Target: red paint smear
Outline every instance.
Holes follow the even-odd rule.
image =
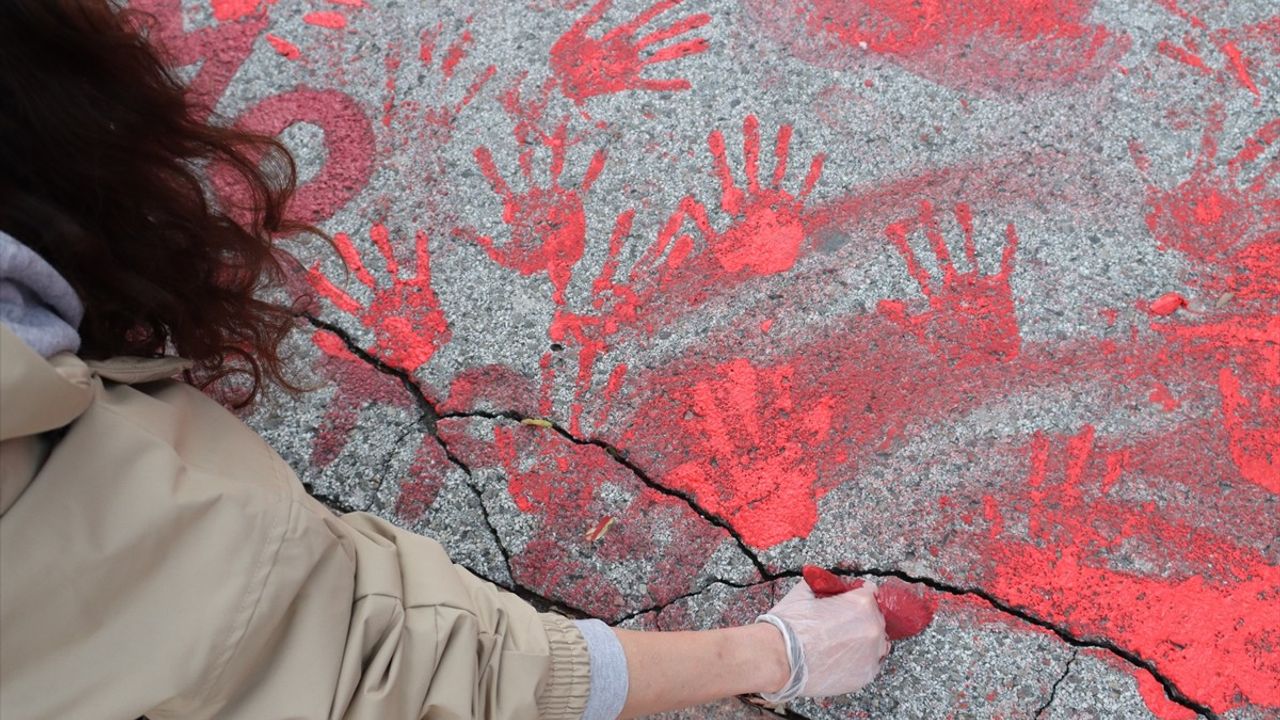
[[[690,89],[690,82],[684,78],[654,79],[640,75],[646,68],[703,52],[710,46],[706,39],[698,37],[659,47],[662,43],[682,37],[708,24],[712,18],[705,13],[683,17],[662,28],[637,37],[643,27],[680,4],[683,0],[663,0],[656,2],[629,20],[596,38],[587,35],[612,5],[612,0],[599,0],[562,35],[550,49],[550,63],[562,91],[566,97],[579,104],[592,97],[633,90],[654,91],[673,91]]]
[[[1180,406],[1180,402],[1173,396],[1168,388],[1163,384],[1157,382],[1155,387],[1151,392],[1148,398],[1151,402],[1159,404],[1168,412],[1176,409]]]
[[[332,29],[341,29],[346,27],[348,20],[346,16],[338,12],[328,11],[317,11],[305,14],[302,21],[312,25]]]
[[[933,0],[923,3],[912,0],[815,0],[811,2],[754,0],[748,4],[750,14],[766,33],[785,45],[794,57],[825,66],[846,69],[856,68],[868,52],[882,56],[917,74],[944,85],[973,92],[1021,92],[1062,86],[1077,81],[1094,81],[1113,68],[1129,47],[1129,39],[1086,21],[1094,3],[1090,0],[1020,0],[997,3],[967,3]]]
[[[297,46],[285,39],[275,35],[268,33],[265,37],[278,54],[290,60],[295,60],[301,56],[301,52]]]
[[[549,429],[503,423],[493,427],[493,442],[478,439],[471,427],[478,421],[446,419],[439,423],[439,432],[459,458],[473,469],[496,468],[503,472],[512,501],[533,521],[533,531],[522,551],[512,556],[511,565],[516,581],[549,598],[556,599],[602,618],[613,618],[648,607],[668,603],[696,589],[700,573],[717,548],[729,540],[728,533],[705,522],[680,500],[660,495],[645,487],[601,448],[575,444]],[[640,582],[644,589],[639,595],[627,596],[597,569],[600,563],[627,563],[629,583]],[[630,495],[631,500],[617,512],[598,490],[607,485],[614,487],[609,496]],[[603,536],[592,537],[608,520],[615,519]],[[572,472],[574,482],[565,482],[566,474]]]
[[[1219,47],[1227,57],[1238,82],[1256,96],[1260,97],[1260,91],[1249,74],[1245,60],[1240,50],[1233,42],[1227,41]]]
[[[350,238],[342,233],[335,234],[333,241],[346,266],[373,295],[373,299],[367,306],[363,306],[324,276],[316,265],[308,275],[316,290],[344,312],[358,317],[363,325],[374,332],[375,341],[367,351],[393,367],[412,372],[430,359],[437,349],[449,340],[450,335],[446,319],[431,285],[429,241],[424,231],[417,231],[415,242],[415,265],[412,271],[401,272],[386,226],[374,224],[369,237],[378,250],[390,279],[390,285],[380,286],[365,267]]]
[[[1152,674],[1142,669],[1136,669],[1131,666],[1125,666],[1125,670],[1134,676],[1137,684],[1139,693],[1147,706],[1154,716],[1160,720],[1193,720],[1198,717],[1195,712],[1170,700],[1167,695],[1164,688]]]
[[[162,46],[176,65],[200,65],[188,85],[192,98],[196,101],[197,115],[202,119],[211,112],[223,95],[231,79],[252,51],[255,40],[266,26],[268,21],[265,13],[252,14],[234,22],[226,22],[190,31],[185,30],[181,0],[132,0],[129,6],[154,15],[159,22],[152,40]]]
[[[1200,56],[1190,51],[1176,45],[1167,40],[1163,40],[1158,43],[1157,48],[1158,52],[1200,71],[1204,74],[1212,74],[1212,69],[1208,67]]]
[[[262,0],[211,0],[211,5],[215,19],[220,22],[235,21],[254,13],[259,9]]]
[[[309,463],[311,467],[323,469],[333,462],[345,449],[358,422],[361,410],[374,404],[395,407],[409,408],[411,404],[399,382],[394,378],[379,372],[352,354],[341,339],[326,331],[317,331],[312,336],[313,343],[323,354],[321,371],[330,379],[336,390],[326,405],[324,415],[318,426],[312,445]]]
[[[1169,292],[1152,301],[1147,305],[1146,309],[1150,314],[1158,316],[1168,316],[1178,310],[1188,306],[1186,299],[1176,292]]]

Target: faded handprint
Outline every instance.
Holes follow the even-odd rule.
[[[1223,366],[1219,374],[1218,385],[1222,400],[1223,425],[1228,437],[1232,457],[1243,478],[1273,493],[1280,493],[1280,394],[1273,383],[1259,383],[1256,400],[1249,398],[1241,386],[1240,379],[1232,369]]]
[[[1280,171],[1280,157],[1263,157],[1267,150],[1280,136],[1280,116],[1267,122],[1245,141],[1241,150],[1229,159],[1224,170],[1218,161],[1219,140],[1225,119],[1224,107],[1219,104],[1210,109],[1197,160],[1191,174],[1169,192],[1148,182],[1148,227],[1162,247],[1172,247],[1202,262],[1219,263],[1229,259],[1246,246],[1264,238],[1280,224],[1280,193],[1274,181]],[[1138,145],[1133,144],[1133,156],[1138,169],[1145,174],[1151,164]]]
[[[958,203],[953,212],[963,231],[965,259],[972,270],[959,273],[952,261],[945,239],[933,213],[932,204],[924,201],[918,218],[896,222],[886,227],[886,234],[904,258],[909,273],[917,282],[928,301],[928,309],[915,314],[909,313],[907,303],[900,300],[882,300],[878,308],[881,313],[911,333],[934,352],[944,356],[955,365],[963,367],[1012,359],[1017,356],[1021,343],[1010,284],[1018,238],[1013,224],[1007,225],[999,273],[983,276],[978,263],[971,210],[967,204]],[[942,275],[941,284],[919,263],[908,242],[909,233],[921,226],[932,248]]]
[[[700,506],[731,524],[754,547],[768,547],[809,533],[816,521],[814,451],[829,436],[835,399],[829,396],[797,397],[793,367],[787,365],[760,369],[743,358],[715,367],[717,378],[696,382],[689,394],[693,418],[687,422],[690,433],[702,443],[701,456],[676,467],[664,478],[667,485],[692,495]]]
[[[708,24],[712,18],[704,13],[687,16],[670,25],[637,38],[640,29],[679,4],[684,0],[662,0],[596,39],[586,33],[598,23],[614,0],[598,0],[551,48],[550,63],[564,95],[579,104],[591,97],[632,90],[669,91],[690,89],[689,80],[681,78],[655,79],[642,77],[641,73],[647,67],[705,51],[709,41],[700,37],[686,40],[658,49],[647,55],[641,56],[651,46],[682,36]]]
[[[320,272],[318,264],[309,270],[308,277],[314,288],[341,310],[353,316],[374,333],[375,341],[368,352],[389,365],[411,373],[430,359],[437,349],[447,342],[450,334],[446,318],[431,285],[428,239],[424,231],[417,231],[415,248],[416,264],[414,277],[402,277],[386,227],[377,223],[370,231],[370,236],[383,258],[391,283],[390,287],[380,288],[362,262],[349,236],[340,232],[334,236],[334,243],[346,266],[373,294],[373,301],[364,307]]]
[[[720,208],[733,219],[728,229],[720,234],[710,223],[705,205],[690,196],[682,202],[677,214],[691,217],[712,253],[726,271],[735,273],[744,271],[759,275],[775,274],[790,269],[797,260],[804,237],[804,229],[801,215],[808,197],[821,175],[825,156],[820,153],[813,157],[799,193],[793,194],[781,187],[787,168],[792,130],[790,125],[780,125],[775,142],[776,163],[769,185],[762,187],[760,181],[759,156],[760,142],[758,119],[750,114],[743,121],[743,143],[746,184],[745,190],[737,185],[727,160],[723,134],[717,129],[710,134],[708,141],[722,189]]]
[[[460,228],[457,232],[472,239],[483,248],[494,262],[527,275],[546,271],[552,283],[554,303],[562,305],[566,302],[565,292],[576,263],[581,259],[585,243],[586,221],[582,195],[589,191],[603,169],[606,157],[603,148],[595,151],[577,190],[560,185],[567,147],[573,142],[568,137],[566,119],[549,135],[525,126],[517,126],[517,139],[525,132],[535,132],[551,152],[550,187],[535,185],[532,168],[533,148],[526,144],[519,157],[520,172],[528,189],[515,193],[498,170],[488,147],[480,146],[473,152],[479,168],[503,203],[503,221],[510,230],[510,239],[500,247],[490,237],[480,235],[473,230]]]
[[[787,45],[795,56],[817,64],[847,68],[862,61],[868,53],[880,55],[912,72],[944,85],[977,93],[1024,92],[1098,78],[1116,64],[1130,46],[1129,38],[1088,21],[1094,0],[1012,0],[1005,2],[968,2],[961,0],[785,0],[746,0],[747,10],[778,41]]]
[[[422,32],[419,51],[419,58],[423,67],[429,69],[435,67],[440,79],[438,96],[442,97],[449,93],[460,64],[475,41],[470,29],[464,30],[458,38],[443,48],[439,47],[443,24],[438,22],[435,28]],[[491,64],[473,74],[471,80],[456,100],[423,110],[423,116],[427,124],[438,128],[451,130],[457,118],[496,73],[496,66]],[[473,20],[469,17],[466,21],[468,26]]]

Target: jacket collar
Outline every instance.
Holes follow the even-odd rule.
[[[62,353],[45,360],[8,328],[0,324],[0,441],[41,433],[70,424],[87,409],[92,399],[94,378],[128,384],[142,383],[169,378],[192,366],[191,361],[173,357],[151,358],[122,357],[101,361],[85,361],[69,353]]]

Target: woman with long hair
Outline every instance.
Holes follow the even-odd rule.
[[[307,495],[286,463],[221,404],[248,404],[265,382],[292,388],[279,347],[297,315],[281,282],[288,257],[276,241],[317,232],[286,214],[296,179],[292,160],[280,142],[209,121],[147,40],[150,18],[103,0],[0,0],[0,718],[467,718],[607,718],[645,714],[749,692],[777,701],[849,692],[871,681],[889,647],[871,586],[821,600],[802,582],[754,625],[700,632],[642,633],[546,614],[451,563],[439,544],[366,514],[336,515]],[[213,201],[206,177],[218,165],[240,176],[244,192],[231,204]]]

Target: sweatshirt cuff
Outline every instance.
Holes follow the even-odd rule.
[[[568,619],[544,612],[541,617],[548,640],[551,665],[549,674],[537,700],[538,717],[550,720],[579,720],[585,711],[592,679],[587,644],[578,628]]]
[[[590,663],[590,689],[583,720],[616,720],[624,707],[629,688],[629,679],[627,661],[620,642],[610,627],[601,621],[592,619],[574,622],[586,641]]]

